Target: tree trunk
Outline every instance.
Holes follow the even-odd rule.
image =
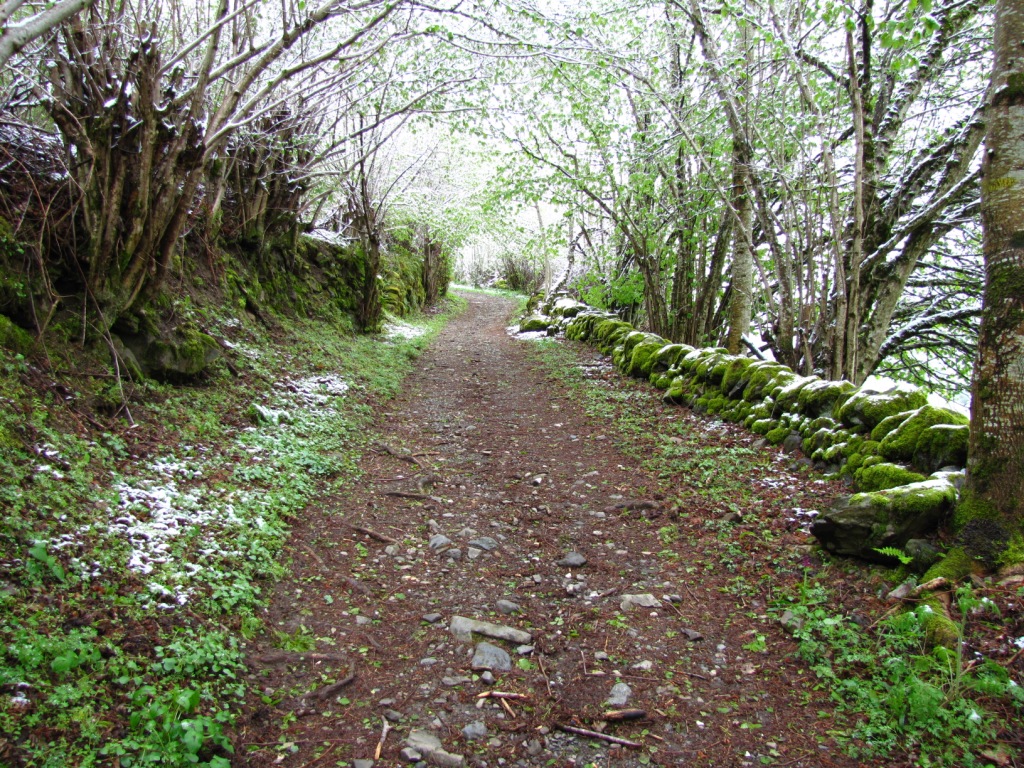
[[[752,229],[753,209],[750,191],[750,148],[743,139],[736,137],[734,141],[733,204],[735,220],[733,258],[731,273],[729,311],[729,327],[726,346],[731,354],[739,354],[743,347],[743,337],[749,332],[752,312],[753,275],[754,271],[752,241]]]
[[[997,0],[993,78],[986,113],[986,150],[983,163],[982,216],[986,276],[980,336],[972,388],[972,419],[967,484],[957,523],[968,526],[988,521],[981,529],[999,550],[1006,549],[1008,529],[1020,537],[1024,510],[1024,314],[1024,59],[1020,54],[1020,41],[1024,39],[1024,7],[1016,0]]]

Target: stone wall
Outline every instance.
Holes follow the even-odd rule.
[[[665,392],[664,400],[743,425],[772,444],[803,453],[822,471],[849,479],[855,493],[816,521],[811,532],[832,552],[888,563],[896,562],[894,556],[878,551],[888,547],[907,548],[923,571],[934,559],[935,551],[923,541],[953,510],[963,481],[968,441],[968,417],[939,398],[909,384],[857,387],[848,381],[828,381],[815,376],[801,376],[783,364],[730,354],[723,348],[695,348],[640,331],[615,316],[560,297],[540,307],[539,312],[522,320],[521,332],[564,333],[566,338],[588,343],[611,357],[615,366],[626,375],[646,379]]]

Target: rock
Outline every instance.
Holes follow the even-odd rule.
[[[525,656],[532,654],[535,650],[535,646],[531,645],[521,645],[516,648],[516,652],[520,655]]]
[[[437,664],[437,659],[433,657],[426,657],[421,659],[419,663],[422,666],[433,666]]]
[[[909,539],[918,538],[934,529],[953,507],[957,498],[956,488],[946,477],[934,476],[928,480],[882,491],[856,494],[815,520],[811,527],[811,532],[827,550],[836,554],[856,556],[868,560],[884,562],[889,559],[875,550],[889,546],[902,547]]]
[[[438,622],[442,619],[442,614],[438,613],[430,613],[422,616],[422,620],[430,624],[434,624]]]
[[[467,551],[467,555],[470,560],[475,560],[479,558],[481,554],[485,551],[474,547],[469,547]]]
[[[630,611],[637,607],[650,608],[657,608],[662,606],[661,602],[652,594],[648,593],[642,594],[623,594],[620,603],[620,609],[624,611]]]
[[[782,448],[785,453],[794,453],[801,450],[803,439],[799,432],[793,432],[791,431],[783,441],[782,444]]]
[[[159,332],[151,320],[144,318],[137,321],[141,327],[120,334],[126,348],[134,354],[144,371],[154,378],[173,381],[191,380],[206,371],[210,364],[221,356],[220,345],[213,337],[188,324],[181,325],[168,334]]]
[[[429,731],[421,729],[417,729],[410,732],[406,740],[407,749],[417,754],[415,757],[406,756],[406,750],[401,751],[403,758],[413,762],[424,759],[430,764],[444,768],[461,768],[465,762],[463,756],[449,753],[444,750],[438,737]]]
[[[404,761],[411,763],[419,762],[423,756],[421,752],[409,747],[401,749],[400,756]]]
[[[493,674],[490,670],[486,670],[480,675],[480,679],[484,684],[490,685],[494,684],[496,680]]]
[[[532,316],[523,320],[519,325],[519,333],[530,333],[547,331],[552,324],[550,319],[540,316]]]
[[[926,405],[927,395],[920,389],[909,389],[904,386],[898,386],[885,391],[879,391],[864,387],[852,394],[838,410],[837,418],[849,426],[865,428],[866,432],[872,430],[886,418],[899,413],[916,409]]]
[[[904,546],[906,553],[913,558],[910,566],[915,572],[924,573],[941,558],[941,554],[938,549],[928,541],[923,539],[909,539]]]
[[[441,678],[441,683],[447,687],[456,687],[456,686],[472,682],[472,679],[462,676],[455,677],[451,676],[446,676]]]
[[[355,759],[352,763],[352,768],[374,768],[374,760],[366,759]]]
[[[388,709],[384,711],[384,716],[388,721],[393,722],[400,722],[403,718],[403,714],[393,709]]]
[[[487,551],[491,551],[498,548],[499,544],[494,538],[484,536],[474,539],[470,542],[468,546]]]
[[[0,346],[16,354],[29,355],[34,346],[34,340],[30,333],[14,323],[4,315],[0,314]],[[3,235],[0,235],[0,243],[3,239]],[[124,357],[119,351],[119,356]],[[120,343],[119,339],[115,344]]]
[[[479,721],[475,721],[468,724],[461,729],[463,736],[468,740],[476,740],[484,738],[488,735],[488,730],[483,722]]]
[[[521,607],[516,603],[506,600],[497,600],[496,608],[500,614],[509,615],[522,612]]]
[[[490,643],[482,642],[477,644],[471,663],[471,668],[475,670],[489,670],[501,672],[510,671],[512,667],[510,655],[501,648]]]
[[[532,739],[527,744],[526,748],[527,754],[533,757],[540,755],[544,748],[540,740]]]
[[[629,685],[620,682],[615,684],[612,688],[609,696],[605,703],[608,706],[617,708],[624,707],[628,702],[632,694],[632,690]]]
[[[462,557],[462,553],[461,549],[457,548],[452,548],[447,550],[443,553],[445,557],[453,561],[460,561]]]
[[[394,557],[401,553],[401,549],[400,545],[392,544],[385,547],[384,552],[386,555]]]
[[[886,462],[882,462],[857,469],[854,474],[857,489],[861,491],[879,491],[926,480],[925,476],[899,465]]]
[[[516,644],[530,644],[533,638],[530,633],[513,628],[460,616],[453,616],[450,622],[449,630],[457,639],[463,642],[472,642],[472,637],[474,633],[495,639],[503,640]]]
[[[653,662],[648,660],[644,660],[631,666],[631,669],[634,669],[646,672],[653,669]]]
[[[581,567],[587,564],[587,558],[581,554],[576,552],[571,552],[556,563],[560,566],[575,568]]]
[[[905,599],[911,595],[914,590],[914,584],[910,581],[905,581],[887,594],[887,599],[891,601],[899,601]]]
[[[801,629],[804,623],[802,619],[794,615],[793,611],[787,610],[780,615],[779,622],[783,628],[792,633]]]
[[[704,636],[698,631],[688,628],[684,628],[680,631],[686,636],[689,641],[694,642],[699,641],[704,639]]]
[[[434,534],[429,540],[429,547],[435,551],[441,550],[453,543],[451,539],[442,534]]]

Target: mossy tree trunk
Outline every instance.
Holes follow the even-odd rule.
[[[986,276],[979,346],[972,389],[972,415],[967,487],[959,521],[969,527],[984,519],[990,537],[1020,536],[1024,512],[1024,60],[1019,49],[1024,36],[1024,6],[1017,0],[997,0],[992,85],[986,110],[986,150],[983,163],[982,214]],[[1004,548],[1010,543],[1005,540],[993,542]]]

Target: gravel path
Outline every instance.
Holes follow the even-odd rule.
[[[238,766],[399,765],[422,759],[433,765],[519,766],[576,765],[858,765],[841,754],[829,735],[831,705],[792,656],[795,645],[769,610],[774,578],[755,559],[769,548],[730,534],[737,548],[726,558],[721,530],[742,530],[715,501],[699,496],[684,510],[673,494],[690,479],[658,476],[619,449],[623,436],[584,410],[575,393],[549,374],[531,343],[507,335],[511,302],[472,292],[468,311],[451,323],[422,358],[404,393],[379,418],[380,439],[361,464],[362,478],[344,498],[330,499],[295,526],[290,577],[277,586],[266,624],[273,630],[254,643],[249,657],[263,697],[252,701],[238,734]],[[583,371],[664,420],[704,433],[708,442],[750,447],[753,435],[664,406],[645,383],[624,381],[589,349],[576,352]],[[765,510],[826,497],[837,489],[796,470],[774,452],[752,484],[763,488]],[[771,544],[790,563],[808,543],[793,525]],[[561,727],[603,731],[610,739],[580,735]]]

